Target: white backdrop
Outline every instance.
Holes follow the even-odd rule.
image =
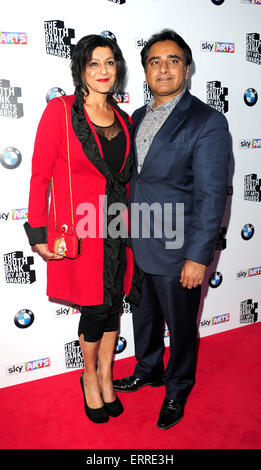
[[[1,234],[0,257],[1,310],[0,355],[0,388],[69,371],[82,366],[77,334],[79,315],[77,307],[51,302],[46,296],[46,264],[29,246],[22,224],[26,221],[32,152],[37,125],[48,99],[63,93],[70,94],[74,91],[70,71],[71,47],[85,34],[107,32],[114,34],[128,64],[129,75],[125,95],[119,97],[122,107],[130,114],[145,103],[148,97],[144,83],[144,75],[140,60],[140,49],[148,37],[164,28],[173,28],[185,39],[192,49],[194,60],[188,85],[191,92],[218,109],[225,114],[229,122],[233,148],[226,212],[221,226],[213,261],[207,270],[199,316],[199,337],[215,334],[260,320],[261,288],[261,252],[260,247],[261,225],[260,209],[261,189],[261,132],[260,128],[261,108],[261,0],[114,0],[79,0],[73,3],[60,0],[37,2],[37,9],[33,1],[21,2],[13,0],[11,8],[6,6],[1,9],[0,30],[0,173],[1,181],[0,226]],[[131,356],[134,352],[131,311],[129,305],[125,303],[115,360]],[[168,332],[166,328],[165,341],[168,346]]]

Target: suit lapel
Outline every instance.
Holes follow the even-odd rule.
[[[187,89],[184,94],[176,106],[157,133],[154,138],[151,145],[149,150],[145,158],[141,171],[141,173],[146,170],[146,168],[150,161],[154,156],[158,154],[162,146],[171,140],[180,127],[182,125],[189,115],[189,110],[191,103],[192,97],[189,91]],[[136,137],[138,128],[145,114],[145,109],[135,130],[135,137]],[[135,145],[135,150],[136,164],[137,162],[137,156],[136,143]]]

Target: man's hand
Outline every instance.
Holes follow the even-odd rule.
[[[64,258],[64,256],[51,252],[48,247],[48,244],[36,244],[34,246],[36,250],[40,255],[49,260],[60,260]]]
[[[186,288],[186,287],[190,289],[197,286],[202,284],[204,277],[206,266],[202,264],[190,260],[186,260],[182,268],[180,282],[181,282],[183,287]]]

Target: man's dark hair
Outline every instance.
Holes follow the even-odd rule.
[[[116,41],[102,36],[93,34],[94,35],[88,35],[80,39],[74,48],[71,61],[71,69],[74,86],[82,88],[88,93],[89,93],[83,76],[86,68],[87,63],[91,60],[93,51],[97,47],[109,47],[112,51],[116,64],[116,80],[113,89],[114,93],[123,91],[125,83],[127,70],[126,68],[126,64],[121,51]]]
[[[174,42],[182,49],[185,61],[185,66],[189,66],[192,62],[192,52],[190,48],[183,38],[174,31],[170,29],[165,29],[160,32],[153,35],[151,37],[141,51],[141,60],[144,70],[146,67],[146,63],[150,48],[156,43],[165,41],[170,40]]]

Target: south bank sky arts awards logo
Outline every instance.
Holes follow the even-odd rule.
[[[126,0],[108,0],[109,2],[113,2],[112,3],[121,5],[126,3]]]
[[[257,177],[257,174],[248,174],[250,175],[245,175],[244,180],[244,200],[259,202],[261,201],[261,179]]]
[[[21,284],[31,284],[36,281],[35,270],[32,270],[31,267],[34,263],[34,259],[33,256],[24,256],[23,251],[17,251],[5,254],[4,255],[4,261],[5,279],[6,283]]]
[[[258,302],[253,302],[253,300],[252,299],[248,299],[243,301],[240,303],[240,324],[245,323],[249,324],[257,322],[258,318],[258,314],[257,310],[258,306]]]
[[[18,102],[18,98],[22,96],[21,88],[17,87],[11,86],[10,81],[6,79],[0,79],[0,117],[7,117],[15,119],[20,119],[23,115],[23,104]]]
[[[248,33],[246,36],[246,60],[255,64],[260,65],[261,63],[261,45],[260,34],[258,33]]]
[[[216,80],[217,81],[211,81],[207,82],[207,99],[206,101],[208,105],[221,112],[224,113],[228,112],[228,103],[227,98],[228,92],[228,88],[221,85],[221,82]]]
[[[60,20],[52,20],[44,22],[45,42],[46,52],[47,54],[66,59],[71,59],[72,53],[75,46],[71,42],[74,37],[75,39],[75,30],[70,28],[65,27],[64,22]]]

